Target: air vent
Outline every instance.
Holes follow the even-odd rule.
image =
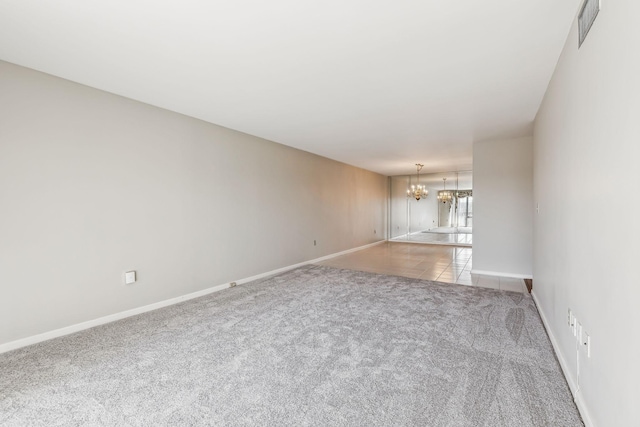
[[[579,31],[579,47],[582,45],[596,18],[600,9],[600,0],[586,0],[582,8],[578,17]]]

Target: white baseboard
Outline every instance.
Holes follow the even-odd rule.
[[[534,291],[532,291],[531,295],[539,313],[543,324],[550,339],[553,348],[570,389],[579,412],[586,427],[596,427],[596,425],[593,421],[586,406],[579,389],[577,385],[569,373],[570,372],[566,361],[562,353],[560,352],[558,343],[552,331],[542,308]]]
[[[504,277],[508,278],[531,279],[534,277],[531,275],[527,275],[511,273],[497,272],[493,271],[477,270],[472,269],[471,272],[473,274],[493,276]]]
[[[576,396],[573,397],[579,412],[586,427],[596,427],[596,425],[591,417],[584,401],[580,392],[578,392]]]
[[[418,241],[404,240],[400,239],[401,235],[388,240],[391,242],[416,244],[427,245],[448,246],[468,248],[472,248],[472,244],[468,243],[439,242]]]
[[[288,266],[278,269],[246,278],[242,279],[236,281],[237,285],[242,284],[263,278],[291,270],[302,266],[319,262],[339,256],[358,251],[374,246],[381,244],[386,242],[386,240],[380,240],[380,241],[354,248],[336,253],[331,254],[318,258],[311,260]]]
[[[175,304],[203,296],[226,289],[230,287],[230,282],[173,298],[113,314],[61,328],[24,338],[2,344],[0,344],[0,354],[20,348],[55,338],[67,335],[101,325]],[[342,255],[365,249],[386,242],[386,240],[381,240],[376,242],[307,261],[291,265],[253,276],[234,281],[239,285],[287,271],[306,265],[319,262]]]
[[[17,340],[6,343],[0,345],[0,354],[6,352],[23,347],[70,334],[115,321],[175,304],[202,296],[225,289],[229,287],[229,283],[227,283],[166,300],[109,315],[61,328]]]

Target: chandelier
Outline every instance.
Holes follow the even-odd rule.
[[[417,178],[416,185],[411,185],[409,190],[407,188],[407,197],[413,197],[418,201],[422,198],[426,198],[428,194],[428,189],[427,191],[426,185],[419,185],[419,174],[424,165],[422,164],[416,164],[417,170]]]
[[[446,178],[447,177],[443,178],[443,190],[438,192],[438,196],[437,197],[438,201],[444,203],[451,202],[453,198],[453,193],[450,191],[446,190]]]

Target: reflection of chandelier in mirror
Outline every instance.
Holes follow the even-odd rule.
[[[411,185],[407,192],[407,197],[414,197],[418,202],[421,198],[425,198],[428,194],[428,191],[425,185],[419,185],[419,174],[424,165],[422,164],[416,164],[417,170],[417,178],[416,185]]]
[[[453,194],[451,191],[447,191],[446,188],[446,178],[447,177],[443,178],[443,190],[438,192],[438,196],[437,197],[438,201],[444,203],[451,202],[453,198]]]

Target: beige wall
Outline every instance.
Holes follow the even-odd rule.
[[[386,227],[387,181],[383,176],[274,143],[0,61],[0,344],[182,295],[384,239]],[[139,282],[125,287],[122,274],[127,270],[138,270]]]
[[[532,137],[526,137],[512,140],[487,141],[474,144],[473,187],[474,202],[473,235],[473,271],[517,277],[532,277],[533,166]]]
[[[578,403],[588,415],[587,426],[640,426],[640,340],[640,281],[637,267],[640,237],[640,194],[638,190],[640,149],[640,29],[636,22],[640,12],[640,3],[636,0],[606,1],[584,43],[578,51],[577,24],[572,28],[536,119],[534,152],[535,156],[535,202],[539,204],[539,213],[534,216],[534,292],[566,370]],[[567,311],[571,308],[592,340],[592,355],[588,359],[584,347],[576,351],[576,341],[567,323]],[[612,209],[618,212],[617,221],[610,222]]]

